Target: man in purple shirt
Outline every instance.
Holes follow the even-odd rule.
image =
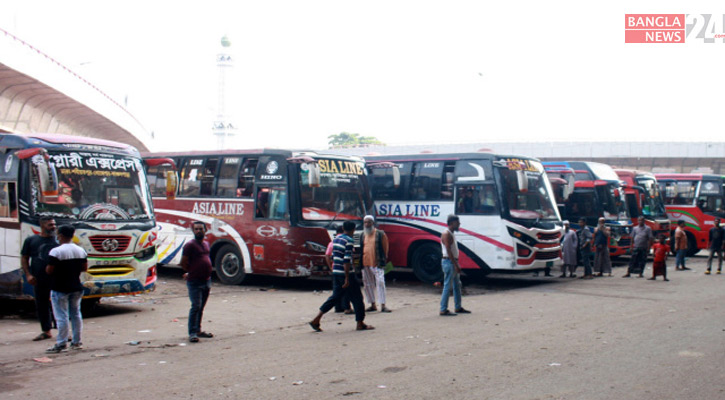
[[[204,240],[206,232],[206,227],[205,223],[198,221],[194,221],[191,226],[195,237],[185,245],[182,253],[181,266],[185,272],[184,278],[187,282],[187,286],[191,305],[189,316],[188,325],[189,341],[195,343],[199,341],[199,338],[210,338],[214,335],[201,330],[201,324],[203,312],[210,292],[211,284],[212,263],[210,257],[210,250],[208,245]]]

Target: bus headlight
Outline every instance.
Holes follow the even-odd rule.
[[[307,241],[305,244],[308,249],[314,251],[322,253],[325,253],[327,249],[327,246],[322,245],[318,243],[310,241]]]
[[[140,261],[145,261],[153,257],[155,254],[156,246],[152,246],[137,253],[133,256]]]

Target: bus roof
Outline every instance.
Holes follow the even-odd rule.
[[[127,144],[106,140],[79,136],[58,134],[43,133],[23,134],[0,133],[0,147],[18,149],[41,147],[53,150],[69,150],[69,147],[81,150],[83,146],[88,146],[90,151],[92,147],[104,147],[108,150],[116,151],[120,151],[124,153],[139,155],[138,150],[134,147]]]
[[[711,174],[690,174],[668,173],[663,173],[661,174],[655,174],[655,177],[659,180],[692,180],[696,181],[707,180],[719,180],[723,179],[723,176]]]
[[[504,158],[523,159],[536,161],[540,161],[533,157],[524,156],[518,155],[498,154],[475,152],[477,153],[430,153],[412,154],[390,155],[378,155],[364,156],[366,161],[396,161],[400,162],[411,161],[452,161],[466,159],[483,159],[492,160],[498,158]]]
[[[286,157],[309,155],[313,157],[331,157],[350,160],[362,160],[362,158],[357,156],[350,156],[326,153],[321,153],[313,151],[277,149],[239,149],[235,150],[216,150],[194,151],[170,152],[146,152],[142,153],[142,157],[146,158],[153,157],[165,157],[208,156],[243,155],[280,155]]]

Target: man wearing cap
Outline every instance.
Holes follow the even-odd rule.
[[[576,277],[575,273],[574,273],[577,267],[577,251],[578,241],[576,233],[570,227],[569,221],[564,221],[563,223],[565,231],[562,240],[562,258],[563,262],[562,267],[562,273],[561,278],[566,277],[567,270],[569,270],[570,277]]]
[[[376,304],[376,299],[381,305],[381,312],[392,312],[386,305],[386,291],[384,274],[385,274],[384,268],[387,262],[389,247],[388,239],[383,231],[375,228],[374,223],[374,218],[371,214],[364,217],[364,230],[361,239],[361,243],[362,263],[363,267],[362,274],[366,297],[371,306],[365,311],[377,311]]]

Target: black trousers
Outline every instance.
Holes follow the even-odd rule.
[[[633,274],[642,274],[644,271],[647,259],[648,249],[640,248],[634,248],[631,255],[630,260],[629,266],[628,273]]]
[[[34,288],[34,298],[36,306],[36,313],[41,326],[41,330],[44,332],[51,331],[53,324],[52,308],[50,298],[50,282],[38,279]]]
[[[347,288],[342,288],[345,280],[345,274],[332,274],[333,288],[332,295],[324,302],[320,308],[321,312],[326,313],[339,304],[340,300],[345,296],[352,302],[356,317],[356,321],[361,322],[365,319],[365,312],[363,298],[359,281],[355,273],[349,273],[349,284]]]

